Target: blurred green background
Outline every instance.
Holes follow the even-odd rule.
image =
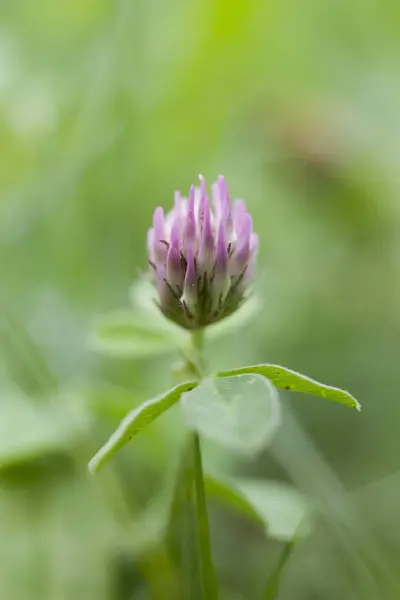
[[[95,355],[86,344],[95,316],[128,303],[128,287],[146,266],[145,240],[154,207],[170,206],[176,187],[185,193],[200,171],[210,184],[220,172],[226,176],[232,196],[246,199],[261,237],[260,286],[265,306],[260,316],[238,333],[210,345],[208,350],[214,369],[265,361],[281,363],[328,383],[349,389],[364,405],[361,415],[321,399],[282,394],[286,417],[274,445],[253,461],[245,461],[209,446],[206,461],[237,474],[292,481],[300,491],[317,499],[325,509],[311,535],[296,548],[285,574],[280,600],[400,598],[399,354],[400,100],[400,4],[394,0],[317,1],[137,0],[2,0],[0,7],[0,249],[1,286],[0,345],[0,597],[12,600],[132,600],[177,598],[176,575],[161,548],[154,544],[158,513],[148,508],[177,460],[184,433],[179,410],[172,410],[133,442],[98,477],[87,476],[86,463],[132,405],[171,386],[171,357],[121,361]],[[244,520],[210,503],[214,554],[224,599],[254,599],[282,548]]]

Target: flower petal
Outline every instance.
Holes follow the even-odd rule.
[[[198,256],[198,264],[199,268],[202,273],[207,272],[211,273],[214,265],[214,254],[215,242],[211,224],[210,208],[208,202],[204,206],[204,220]]]
[[[176,290],[177,294],[181,295],[182,291],[182,287],[185,275],[184,271],[182,267],[181,256],[179,248],[175,245],[171,244],[168,253],[167,257],[166,272],[166,277],[168,282],[174,290]]]
[[[227,248],[225,227],[222,221],[219,226],[217,247],[214,277],[212,285],[213,297],[213,307],[216,309],[225,298],[229,290],[230,285],[229,268],[228,270],[229,262],[229,258]]]
[[[183,247],[185,256],[187,256],[188,248],[191,244],[195,254],[196,252],[195,246],[197,246],[196,233],[195,203],[195,193],[196,189],[195,186],[191,186],[189,198],[188,208],[188,212],[186,216],[183,234]]]
[[[183,286],[183,294],[182,299],[186,304],[190,308],[195,307],[198,299],[198,291],[196,267],[194,259],[193,249],[190,243],[188,247],[187,261],[187,265],[185,278]]]
[[[247,211],[245,202],[241,200],[235,200],[233,210],[233,223],[236,234],[240,232],[242,226],[243,218]]]
[[[157,207],[154,212],[153,217],[153,236],[154,240],[153,245],[153,249],[154,257],[156,261],[161,263],[165,262],[167,254],[168,249],[165,243],[165,222],[163,208],[161,207]]]

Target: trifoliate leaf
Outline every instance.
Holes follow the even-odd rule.
[[[361,410],[359,402],[348,392],[341,389],[320,383],[306,376],[281,366],[266,364],[259,364],[261,365],[248,366],[221,372],[217,374],[217,377],[230,377],[243,374],[256,374],[265,377],[272,382],[275,387],[292,391],[300,392],[321,397]]]
[[[130,412],[121,422],[119,426],[109,439],[91,460],[89,464],[89,468],[92,472],[96,472],[121,448],[128,443],[130,439],[176,403],[179,399],[182,393],[191,390],[199,384],[193,381],[180,384],[161,395],[145,402]]]
[[[268,443],[275,432],[280,422],[280,409],[279,400],[275,389],[268,380],[257,375],[241,375],[222,379],[208,379],[204,381],[194,390],[182,396],[182,407],[185,419],[189,427],[196,430],[204,436],[224,447],[245,455],[251,455],[257,453]]]

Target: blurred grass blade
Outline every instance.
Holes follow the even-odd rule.
[[[231,377],[236,375],[253,373],[264,376],[272,382],[275,387],[292,391],[300,392],[328,399],[332,401],[340,403],[361,411],[360,403],[347,391],[320,383],[306,376],[281,366],[266,364],[259,364],[261,365],[248,366],[221,372],[217,374],[217,377]]]
[[[194,544],[195,536],[193,473],[193,449],[188,438],[181,454],[180,461],[173,487],[165,538],[168,550],[174,562],[180,568],[183,590],[187,594],[183,597],[190,597],[189,592],[192,592],[193,599],[199,598],[198,594],[200,587],[196,585],[199,578],[199,566],[197,558],[196,545]]]
[[[0,347],[2,356],[8,372],[10,376],[18,385],[23,391],[31,396],[42,397],[47,394],[56,390],[58,386],[57,380],[51,372],[41,349],[24,326],[3,306],[1,306],[0,333]]]
[[[280,435],[276,437],[271,448],[271,453],[297,486],[306,494],[313,497],[318,511],[328,521],[330,533],[339,545],[342,554],[355,573],[351,592],[363,600],[388,597],[386,591],[389,587],[397,591],[393,597],[400,597],[397,574],[393,573],[377,540],[374,530],[352,502],[348,494],[340,480],[288,405],[286,405],[284,417],[285,427],[280,430]],[[358,587],[362,586],[361,595]]]
[[[278,596],[280,585],[284,570],[288,562],[291,557],[297,541],[296,535],[292,540],[288,541],[284,546],[281,552],[276,565],[269,578],[264,590],[260,596],[260,600],[278,600]]]
[[[122,420],[119,426],[109,439],[91,460],[89,464],[90,471],[97,472],[103,465],[106,462],[135,435],[152,422],[163,413],[174,405],[179,399],[182,393],[189,391],[198,386],[197,382],[192,381],[179,384],[165,393],[155,398],[148,400],[132,411]]]
[[[236,478],[218,477],[214,475],[207,475],[205,479],[207,494],[263,527],[269,537],[285,542],[290,541],[296,533],[303,536],[308,534],[311,528],[310,513],[310,508],[306,498],[293,487],[284,483],[268,480],[259,480],[248,478]],[[301,532],[299,529],[301,523]]]
[[[196,433],[191,435],[193,446],[194,484],[195,492],[196,514],[197,535],[199,555],[201,580],[204,600],[217,600],[218,596],[218,589],[212,560],[211,549],[209,525],[207,509],[207,503],[205,491],[200,442],[199,435]]]
[[[216,600],[218,596],[217,584],[211,557],[209,542],[208,522],[205,496],[198,489],[204,485],[199,480],[202,471],[197,434],[191,434],[184,449],[174,489],[166,533],[166,542],[171,556],[181,570],[181,577],[183,589],[182,597],[192,600]]]

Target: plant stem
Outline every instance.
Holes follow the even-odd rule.
[[[204,348],[204,330],[202,329],[196,329],[191,332],[191,336],[192,344],[195,349],[201,353],[203,352]]]
[[[204,329],[199,329],[197,330],[193,330],[191,335],[192,351],[193,349],[194,366],[198,376],[200,379],[204,378],[206,370],[205,362],[204,357]]]
[[[212,558],[210,539],[210,532],[203,472],[200,439],[198,434],[195,431],[192,435],[192,449],[193,465],[194,487],[194,496],[197,527],[197,538],[199,557],[200,576],[202,581],[203,593],[204,600],[217,600],[218,596],[218,588]],[[197,330],[192,333],[192,344],[198,359],[200,375],[204,375],[204,363],[203,354],[204,334],[203,330]]]

